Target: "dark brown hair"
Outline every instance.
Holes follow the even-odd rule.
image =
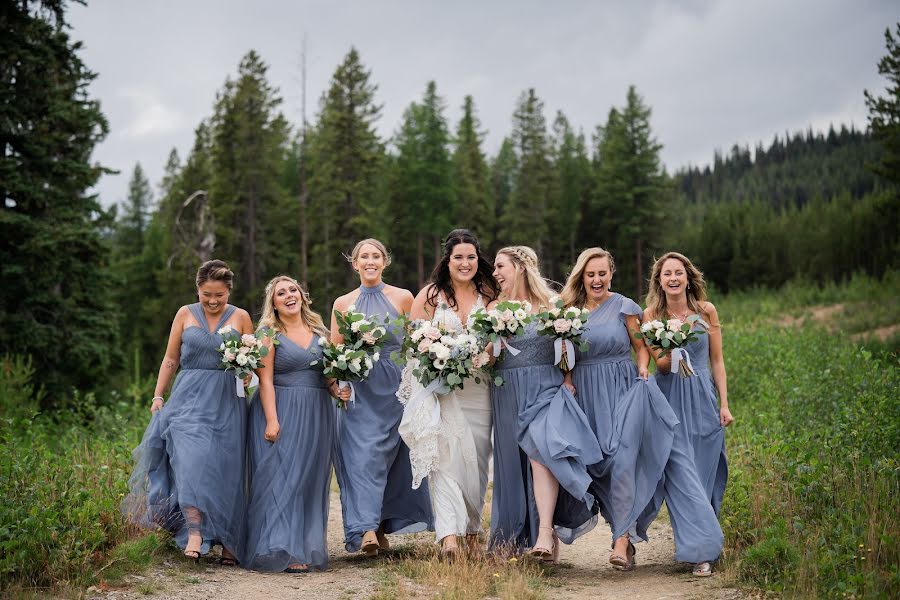
[[[234,275],[227,265],[224,261],[214,259],[207,261],[201,265],[197,272],[196,279],[196,285],[198,288],[208,281],[222,281],[230,291],[233,286],[233,281]]]

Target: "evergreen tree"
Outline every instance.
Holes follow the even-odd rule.
[[[554,187],[550,150],[543,111],[543,102],[538,99],[533,88],[521,94],[513,119],[512,141],[517,160],[517,168],[509,199],[503,209],[503,220],[501,224],[501,235],[507,243],[531,245],[541,257],[549,241],[550,227],[554,209],[551,196]]]
[[[390,210],[398,224],[391,242],[398,250],[409,250],[410,241],[415,240],[415,271],[417,275],[416,288],[422,287],[432,267],[441,256],[441,237],[455,226],[456,210],[455,196],[452,183],[453,167],[449,150],[449,134],[444,114],[444,102],[437,94],[435,82],[429,82],[421,102],[411,104],[404,113],[404,120],[394,142],[398,152],[396,159],[397,177]]]
[[[588,156],[584,135],[573,131],[566,116],[559,110],[554,122],[553,129],[555,155],[554,166],[559,188],[556,216],[552,236],[557,248],[553,261],[558,265],[558,275],[561,279],[567,271],[563,266],[574,264],[580,249],[577,245],[582,217],[587,208],[591,189],[591,164]],[[595,245],[600,242],[591,242],[592,236],[586,236],[585,246]]]
[[[278,109],[282,101],[277,92],[267,81],[267,66],[253,50],[241,60],[237,80],[227,80],[217,102],[212,122],[212,141],[211,150],[213,177],[210,191],[210,204],[215,218],[216,256],[230,262],[241,288],[237,288],[233,301],[255,314],[261,307],[262,291],[267,274],[281,269],[286,263],[282,261],[289,249],[297,247],[296,228],[285,226],[290,201],[282,184],[282,177],[288,141],[288,124]]]
[[[868,91],[864,92],[867,106],[869,110],[869,123],[873,137],[880,141],[884,150],[876,172],[895,184],[900,184],[900,23],[896,23],[896,38],[891,32],[889,28],[885,30],[885,40],[888,53],[879,60],[878,67],[879,74],[883,75],[889,80],[885,97],[876,97]]]
[[[463,115],[457,127],[453,157],[454,180],[458,207],[455,223],[460,226],[465,226],[476,232],[482,245],[485,250],[493,245],[496,219],[494,198],[491,189],[490,174],[486,159],[481,149],[483,134],[480,130],[481,125],[475,113],[474,101],[471,96],[466,96],[463,105]]]
[[[370,72],[364,68],[357,50],[353,48],[334,72],[329,89],[321,97],[319,118],[310,140],[310,198],[308,218],[310,229],[310,279],[315,285],[315,297],[327,299],[328,305],[339,294],[354,285],[354,274],[345,265],[340,254],[348,252],[359,239],[372,235],[370,220],[384,211],[385,206],[380,184],[381,169],[384,161],[384,149],[375,129],[375,122],[380,117],[381,106],[375,103],[376,86],[370,82]]]
[[[0,140],[4,149],[0,155],[0,226],[4,232],[0,244],[0,353],[30,354],[48,392],[47,402],[62,402],[70,385],[87,389],[103,381],[119,357],[114,313],[110,298],[112,280],[108,273],[109,250],[99,231],[112,223],[94,196],[88,193],[105,169],[90,162],[93,150],[109,131],[98,102],[88,96],[88,86],[95,76],[79,58],[80,43],[70,40],[63,1],[7,2],[0,14]]]
[[[501,225],[504,213],[512,195],[518,163],[513,142],[509,137],[505,137],[496,155],[492,160],[490,166],[491,189],[494,200],[494,226],[489,236],[495,240],[493,245],[495,250],[507,242],[501,238]]]
[[[620,285],[631,286],[637,299],[643,297],[645,286],[644,264],[648,257],[650,248],[656,244],[663,229],[661,207],[665,192],[665,178],[660,164],[659,153],[662,147],[652,135],[650,124],[651,109],[645,105],[633,86],[629,86],[625,108],[621,112],[612,110],[599,142],[595,193],[605,213],[603,217],[607,227],[615,227],[615,247],[611,249],[619,260],[620,272],[617,277]],[[630,263],[634,266],[634,271],[629,273],[620,267]]]

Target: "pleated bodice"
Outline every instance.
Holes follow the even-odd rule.
[[[212,331],[206,330],[206,318],[200,304],[196,303],[188,306],[191,313],[200,325],[192,326],[185,329],[182,335],[180,358],[180,367],[186,369],[223,370],[222,357],[218,350],[223,341],[223,337],[217,333],[218,329],[230,319],[236,309],[236,306],[228,305]]]
[[[398,313],[383,291],[386,284],[383,282],[373,287],[361,286],[359,295],[355,303],[356,311],[364,314],[371,320],[379,324],[383,324],[385,318],[395,319]],[[398,331],[396,327],[386,326],[386,334],[381,339],[382,357],[388,358],[392,351],[400,349],[402,332]]]

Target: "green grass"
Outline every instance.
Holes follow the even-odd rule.
[[[758,290],[714,299],[722,318],[731,407],[737,419],[727,436],[730,477],[721,516],[727,544],[723,564],[729,579],[789,597],[874,598],[900,596],[900,454],[900,381],[897,336],[880,343],[850,336],[900,323],[900,276],[890,272],[880,281],[854,276],[846,284],[818,287],[802,282],[788,284],[777,292]],[[92,395],[74,394],[70,410],[49,415],[38,414],[33,369],[25,359],[6,357],[0,362],[0,596],[38,597],[99,584],[120,585],[129,573],[141,572],[167,551],[168,537],[135,530],[126,523],[118,510],[132,466],[130,454],[147,424],[146,406],[133,399],[149,397],[145,381],[99,402]],[[446,598],[538,598],[552,595],[546,571],[534,566],[498,561],[469,561],[451,567],[439,561],[431,544],[399,549],[393,561],[352,565],[379,569],[379,598],[437,595]],[[837,306],[825,319],[813,318],[813,308]],[[142,594],[155,593],[153,585],[142,581],[135,589]],[[200,581],[188,572],[183,583]]]

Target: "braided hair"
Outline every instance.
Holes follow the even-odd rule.
[[[498,253],[508,257],[518,273],[522,273],[522,278],[529,301],[536,308],[549,307],[551,298],[555,293],[542,276],[539,269],[538,257],[533,249],[527,246],[510,246],[499,249]],[[520,280],[518,276],[508,297],[513,297],[517,295]]]

